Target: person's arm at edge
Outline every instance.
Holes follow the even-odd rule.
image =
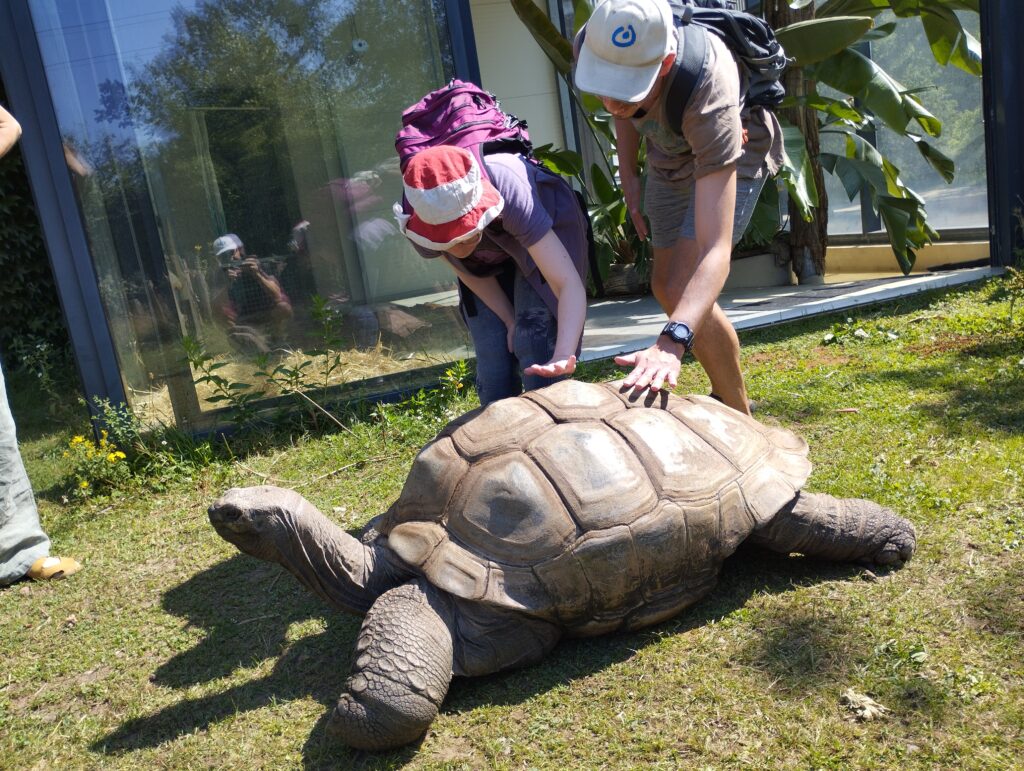
[[[0,157],[3,157],[16,143],[20,137],[22,132],[20,124],[7,110],[0,106]]]
[[[552,358],[549,362],[528,367],[524,370],[524,374],[554,377],[574,372],[576,365],[576,350],[582,334],[586,313],[586,290],[568,252],[553,230],[549,230],[541,239],[528,248],[529,253],[538,267],[558,301],[556,342]]]

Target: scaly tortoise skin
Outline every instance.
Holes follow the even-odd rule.
[[[908,560],[916,546],[913,525],[875,503],[800,491],[811,470],[806,442],[789,431],[763,425],[707,397],[625,392],[616,384],[592,384],[569,380],[473,411],[451,423],[417,455],[399,499],[357,540],[337,527],[297,493],[273,487],[233,488],[210,507],[209,516],[218,533],[246,553],[282,564],[310,589],[341,610],[365,614],[351,676],[328,727],[351,747],[382,750],[416,740],[435,718],[453,675],[481,675],[539,661],[562,636],[592,636],[620,629],[637,629],[670,618],[711,591],[723,561],[745,540],[785,553],[896,565]]]

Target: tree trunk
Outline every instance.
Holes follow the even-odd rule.
[[[819,200],[819,205],[811,222],[804,222],[794,201],[789,203],[790,247],[793,269],[801,283],[812,283],[821,281],[825,271],[825,254],[827,246],[828,201],[824,183],[823,171],[819,159],[820,150],[817,111],[807,108],[795,107],[782,111],[782,117],[799,128],[805,138]],[[765,0],[763,6],[765,19],[776,29],[814,17],[814,5],[810,4],[802,10],[794,10],[789,7],[787,0]],[[787,95],[798,96],[805,94],[811,83],[805,79],[803,70],[791,66],[785,73],[784,80]]]

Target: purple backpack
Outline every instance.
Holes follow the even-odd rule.
[[[402,113],[402,127],[396,137],[395,144],[403,173],[411,156],[424,149],[444,144],[462,147],[472,152],[482,172],[486,176],[482,155],[499,152],[520,153],[530,158],[532,151],[532,145],[527,129],[527,123],[502,110],[494,96],[472,83],[453,79],[448,85],[429,93]]]

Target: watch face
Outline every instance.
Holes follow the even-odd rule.
[[[689,326],[683,322],[669,322],[663,330],[663,334],[667,335],[674,341],[683,345],[688,349],[692,343],[693,333]]]

